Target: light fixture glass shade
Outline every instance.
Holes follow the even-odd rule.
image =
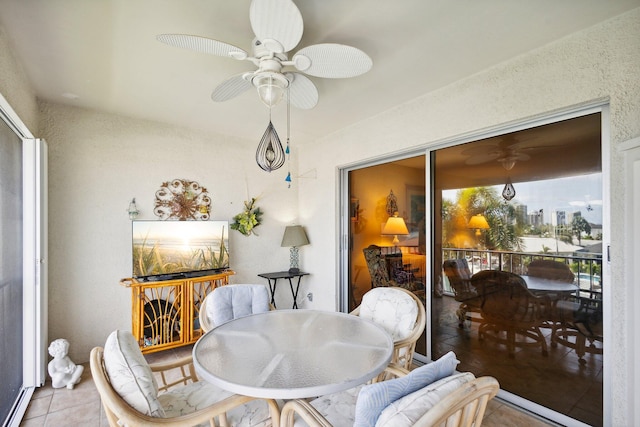
[[[396,245],[399,243],[398,235],[408,235],[409,233],[408,229],[404,220],[402,217],[398,217],[398,212],[395,212],[393,216],[389,217],[382,231],[383,235],[394,235],[393,244]]]
[[[508,156],[497,160],[502,164],[502,165],[504,169],[508,171],[512,169],[515,165],[517,158],[512,156]]]
[[[286,226],[281,245],[281,247],[290,247],[290,272],[299,272],[299,256],[298,247],[309,244],[308,238],[302,226],[297,225],[295,226]]]
[[[266,106],[270,108],[278,104],[283,97],[285,90],[288,85],[288,80],[282,75],[275,73],[268,73],[257,77],[254,83],[257,89],[260,99]]]

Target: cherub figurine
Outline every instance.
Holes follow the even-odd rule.
[[[60,338],[52,341],[48,349],[49,353],[53,358],[48,365],[48,372],[52,379],[52,388],[58,388],[67,387],[67,389],[73,389],[75,384],[79,384],[84,367],[80,365],[76,365],[68,356],[69,342],[65,339]]]

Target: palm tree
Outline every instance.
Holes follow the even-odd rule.
[[[523,226],[517,217],[515,207],[500,197],[495,188],[487,187],[473,187],[458,191],[456,203],[443,202],[443,244],[455,247],[460,247],[457,241],[462,233],[469,237],[474,231],[466,228],[468,221],[473,215],[480,214],[484,215],[490,227],[484,231],[484,244],[487,248],[508,251],[521,250],[523,241],[519,238],[523,233]]]
[[[591,226],[585,218],[580,215],[575,215],[571,223],[571,229],[573,234],[577,236],[578,240],[578,245],[581,246],[581,236],[583,232],[587,234],[591,234]]]

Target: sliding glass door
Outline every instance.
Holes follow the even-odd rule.
[[[603,423],[604,334],[603,315],[607,302],[604,291],[609,285],[603,267],[604,208],[602,162],[602,114],[596,112],[519,131],[434,150],[432,154],[433,267],[431,282],[435,284],[432,295],[430,332],[432,357],[436,359],[452,349],[461,361],[458,370],[496,377],[508,399],[544,415],[547,410],[555,411],[555,420],[564,424],[579,421],[596,426]]]
[[[608,231],[607,182],[602,153],[607,151],[602,135],[607,135],[604,107],[593,107],[476,138],[444,143],[416,150],[411,156],[391,157],[341,170],[341,200],[344,249],[341,256],[342,310],[347,311],[358,305],[363,294],[375,284],[363,251],[371,245],[379,246],[389,276],[396,258],[401,257],[401,266],[423,284],[428,319],[426,334],[415,349],[417,361],[435,360],[452,349],[461,361],[458,370],[497,377],[501,385],[501,397],[559,423],[570,425],[602,425],[606,385],[604,343],[607,327],[603,321],[612,287],[602,246]],[[407,233],[396,236],[384,232],[385,223],[397,212],[407,226]]]
[[[6,420],[23,386],[23,277],[22,248],[23,230],[22,209],[23,205],[22,168],[22,142],[4,121],[0,120],[0,353],[2,357],[0,368],[0,419]]]
[[[45,377],[47,322],[47,157],[46,142],[35,138],[0,94],[0,355],[0,420],[7,426],[18,425],[28,405],[35,388],[44,384]]]

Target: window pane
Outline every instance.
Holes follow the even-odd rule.
[[[435,297],[432,301],[432,350],[434,359],[453,349],[461,362],[457,369],[497,377],[503,390],[591,425],[602,425],[602,285],[601,275],[602,263],[602,194],[600,113],[435,151],[433,155],[434,209],[441,215],[434,215],[434,264],[443,268],[434,268]]]
[[[0,368],[0,419],[5,420],[23,385],[22,368],[22,244],[22,148],[20,139],[0,119],[0,353],[2,357]]]

